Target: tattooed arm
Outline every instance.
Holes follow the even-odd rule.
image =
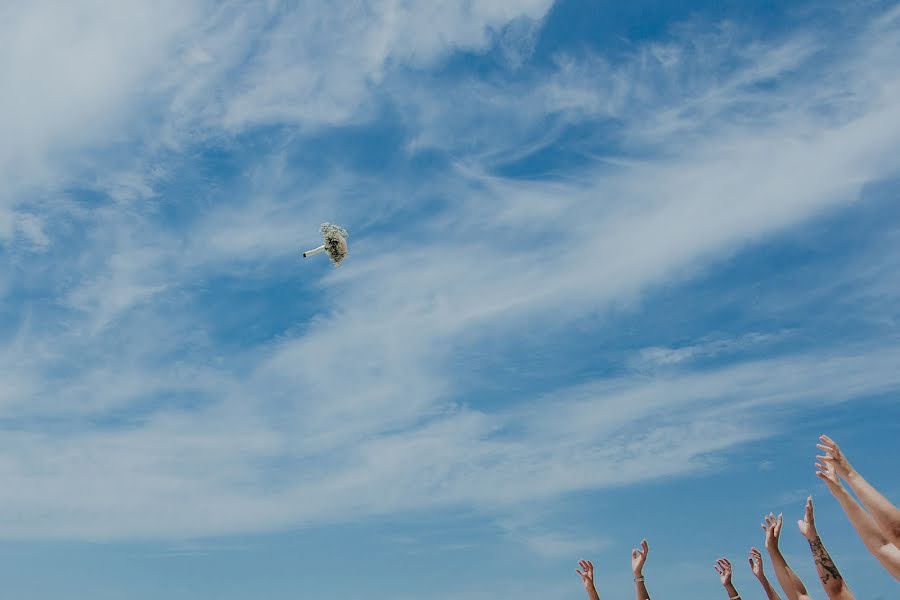
[[[812,497],[808,497],[805,515],[803,520],[798,521],[798,525],[802,533],[808,540],[815,562],[818,573],[824,589],[830,600],[856,600],[824,546],[815,526],[813,510]]]
[[[863,478],[852,466],[836,442],[823,434],[817,447],[824,452],[824,456],[817,456],[818,460],[824,464],[831,464],[839,476],[845,480],[858,497],[863,506],[868,510],[876,524],[887,539],[896,546],[900,546],[900,510]]]
[[[887,538],[874,520],[843,486],[832,461],[824,460],[816,464],[818,477],[824,481],[832,494],[838,501],[867,548],[871,552],[887,571],[900,581],[900,549]]]
[[[800,579],[789,566],[781,553],[779,546],[780,535],[783,523],[782,514],[776,518],[771,512],[764,520],[762,527],[766,534],[765,546],[770,556],[777,579],[789,600],[811,600],[811,597]]]

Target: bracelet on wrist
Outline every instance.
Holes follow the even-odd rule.
[[[635,583],[636,582],[642,582],[644,581],[644,577],[642,576],[638,576],[634,578]]]

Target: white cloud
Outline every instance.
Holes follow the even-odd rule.
[[[776,433],[754,415],[765,406],[804,411],[814,402],[837,402],[898,389],[897,348],[883,343],[863,352],[825,350],[695,373],[669,372],[650,382],[638,377],[597,382],[518,402],[514,411],[460,405],[460,356],[483,339],[544,326],[554,336],[574,319],[636,305],[642,294],[684,280],[758,241],[849,203],[865,183],[896,174],[900,118],[896,61],[884,52],[900,33],[889,23],[879,36],[866,36],[827,66],[843,77],[784,85],[761,97],[751,84],[797,70],[819,47],[804,35],[773,48],[745,48],[745,67],[725,83],[689,48],[653,46],[620,70],[595,59],[561,59],[555,77],[517,103],[506,91],[481,83],[474,87],[482,117],[515,112],[502,126],[539,123],[551,113],[564,112],[571,121],[620,118],[624,141],[654,152],[583,169],[556,183],[512,180],[487,175],[512,142],[530,138],[535,149],[558,138],[509,135],[491,126],[450,172],[430,180],[428,193],[447,199],[441,211],[416,223],[417,231],[353,237],[352,265],[315,283],[321,296],[303,327],[237,352],[225,352],[207,337],[215,317],[189,303],[197,287],[219,275],[271,276],[279,261],[297,251],[296,232],[313,230],[346,187],[365,186],[372,204],[340,205],[343,217],[362,225],[391,220],[395,186],[345,173],[323,176],[302,205],[278,199],[302,184],[277,155],[248,168],[246,181],[178,228],[164,225],[141,203],[154,196],[154,171],[124,160],[116,174],[87,180],[122,202],[64,213],[86,233],[74,249],[37,261],[33,282],[54,300],[5,352],[7,390],[0,398],[5,414],[23,425],[0,440],[1,507],[15,518],[0,524],[2,536],[103,538],[211,535],[454,505],[487,510],[571,492],[702,472],[726,449]],[[82,62],[105,52],[104,72],[118,73],[130,59],[136,65],[126,84],[161,71],[154,108],[161,130],[140,150],[152,157],[161,145],[184,150],[194,132],[204,139],[259,123],[326,124],[358,119],[376,84],[393,100],[409,90],[408,80],[388,72],[396,60],[421,69],[454,49],[483,50],[491,39],[487,32],[521,15],[539,19],[548,3],[486,3],[368,4],[323,9],[323,25],[341,23],[350,42],[343,53],[331,54],[323,28],[306,37],[286,33],[311,27],[297,12],[267,28],[268,13],[226,4],[192,38],[190,10],[172,25],[142,33],[135,54],[85,45]],[[30,155],[44,158],[58,138],[67,149],[106,143],[136,106],[111,78],[75,95],[73,119],[50,120]],[[418,147],[458,150],[479,119],[448,110],[461,96],[408,95]],[[691,90],[658,84],[666,69],[708,69]],[[542,531],[530,533],[534,548],[570,551],[573,540]],[[694,344],[690,356],[743,346],[740,340]],[[53,234],[36,222],[30,225],[34,244],[53,247]],[[127,33],[152,16],[139,11],[121,15]],[[96,138],[70,128],[99,120],[106,124]],[[438,21],[444,36],[418,35],[425,21]],[[663,361],[688,363],[681,349],[663,349]],[[736,107],[756,109],[748,121],[730,119]],[[828,99],[830,112],[823,119],[811,97]],[[659,63],[648,71],[638,68],[650,55]],[[55,49],[48,70],[65,60]],[[584,81],[609,83],[609,94]],[[165,69],[146,56],[166,56]]]

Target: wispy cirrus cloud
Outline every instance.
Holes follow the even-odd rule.
[[[2,402],[10,428],[0,444],[4,510],[17,516],[1,532],[8,537],[128,538],[205,536],[459,505],[490,512],[515,502],[702,472],[717,465],[717,456],[741,443],[774,434],[753,418],[759,407],[791,408],[881,394],[898,388],[896,345],[881,343],[868,350],[785,355],[694,372],[677,369],[649,382],[637,375],[605,378],[518,400],[510,410],[469,401],[459,365],[474,346],[502,335],[514,342],[538,325],[550,336],[567,337],[565,327],[589,315],[639,307],[642,298],[705,273],[741,251],[812,219],[846,209],[865,184],[897,174],[900,112],[896,105],[898,24],[883,19],[824,59],[814,31],[770,43],[746,42],[732,25],[710,38],[648,45],[619,65],[591,56],[559,56],[545,80],[521,84],[489,81],[432,90],[411,84],[411,76],[455,50],[484,51],[497,41],[489,33],[519,18],[539,20],[550,5],[538,0],[513,7],[505,3],[449,3],[439,9],[378,3],[321,7],[321,23],[281,5],[222,4],[200,28],[203,5],[185,8],[164,28],[139,32],[147,49],[133,56],[104,46],[111,74],[133,60],[140,102],[111,80],[85,92],[84,109],[37,137],[33,185],[59,191],[58,181],[84,180],[104,193],[97,206],[70,198],[13,204],[15,213],[36,212],[30,239],[46,253],[20,259],[35,271],[28,279],[50,302],[26,302],[36,314],[5,352],[10,387]],[[404,153],[443,155],[438,171],[396,182],[366,177],[345,166],[317,176],[289,160],[321,128],[363,126],[377,102],[393,106],[404,116]],[[352,228],[352,267],[291,286],[304,294],[283,322],[235,348],[222,349],[223,314],[236,320],[241,340],[266,314],[244,301],[257,285],[279,286],[317,271],[283,273],[296,255],[299,231],[313,231],[332,211]],[[284,146],[238,163],[243,176],[231,187],[203,186],[203,198],[188,198],[171,179],[173,162],[203,160],[196,145],[237,145],[260,125],[287,127]],[[123,129],[139,146],[108,176],[46,160],[52,140],[109,114],[136,124]],[[592,125],[622,150],[596,162],[591,144],[572,150],[587,159],[550,182],[503,177],[498,170],[544,146],[566,146],[564,128]],[[726,352],[760,340],[745,336],[711,341],[701,339],[680,349],[646,350],[638,357],[685,366],[688,355]],[[97,139],[72,131],[71,150],[115,146],[119,122],[111,118]],[[571,551],[574,541],[542,530],[526,536],[539,552]],[[221,278],[253,280],[218,306]],[[714,50],[724,49],[741,65],[723,81]],[[125,34],[151,18],[143,9],[121,13]],[[46,223],[61,214],[81,235],[74,241]],[[337,53],[327,33],[336,27],[350,43]],[[439,23],[443,36],[419,36],[424,22]],[[428,199],[433,209],[409,215],[409,208]],[[178,209],[186,213],[176,224],[164,214]],[[304,190],[301,200],[283,200],[297,187]],[[161,72],[148,91],[139,82]],[[146,101],[151,119],[136,116]],[[358,203],[340,202],[349,189]],[[574,460],[594,466],[587,475]]]

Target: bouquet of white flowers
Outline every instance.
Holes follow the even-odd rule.
[[[303,257],[307,257],[325,251],[336,266],[340,266],[341,263],[348,254],[348,250],[347,239],[349,234],[346,230],[336,225],[329,223],[323,223],[320,227],[324,240],[324,244],[312,250],[303,253]]]

